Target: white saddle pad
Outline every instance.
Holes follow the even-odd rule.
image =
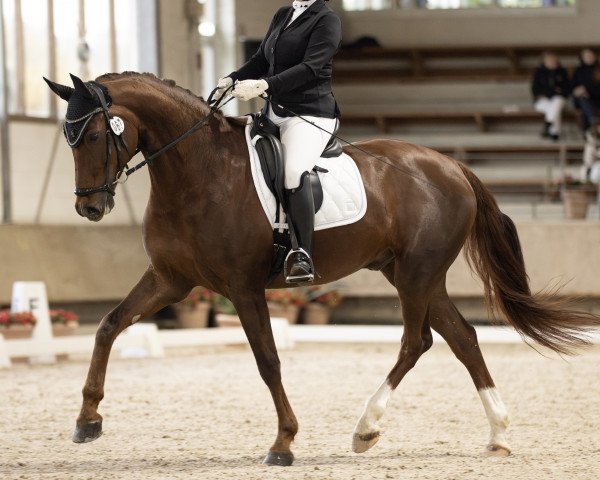
[[[327,173],[318,173],[323,189],[323,202],[322,206],[315,216],[315,230],[321,230],[350,224],[358,221],[365,215],[367,207],[367,200],[363,182],[358,169],[353,159],[348,155],[344,153],[340,156],[335,158],[322,158],[317,162],[318,166],[328,170]],[[287,224],[275,225],[276,211],[276,201],[275,197],[268,187],[263,175],[259,158],[250,135],[252,120],[250,116],[246,128],[246,138],[248,146],[253,180],[262,206],[272,228],[287,228]]]

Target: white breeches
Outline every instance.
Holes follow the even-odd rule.
[[[269,106],[269,118],[280,127],[281,139],[285,157],[285,186],[288,190],[300,186],[300,177],[304,172],[312,170],[332,136],[327,133],[297,117],[278,117]],[[336,125],[336,119],[308,116],[304,116],[305,119],[332,133]]]
[[[550,129],[551,134],[559,135],[561,131],[562,117],[562,111],[566,101],[564,97],[556,95],[551,98],[541,98],[536,101],[534,105],[535,110],[545,115],[545,121],[551,124]]]

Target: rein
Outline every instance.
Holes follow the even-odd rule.
[[[115,118],[110,115],[103,90],[93,83],[91,86],[101,102],[101,107],[90,113],[90,118],[98,113],[103,113],[106,120],[107,132],[107,141],[105,167],[107,175],[106,183],[100,187],[82,188],[76,188],[74,192],[76,196],[82,197],[105,191],[114,197],[115,193],[114,186],[118,184],[124,184],[130,175],[147,165],[151,165],[154,160],[169,150],[207,124],[217,111],[235,98],[231,96],[227,101],[221,103],[226,96],[235,88],[235,84],[226,88],[218,99],[214,100],[214,94],[218,91],[218,87],[212,90],[207,101],[210,108],[209,113],[180,136],[150,155],[130,169],[126,163],[120,168],[120,154],[123,146],[126,150],[130,160],[140,151],[138,147],[132,155],[121,133],[116,133],[112,128]],[[267,102],[282,109],[291,115],[296,117],[374,159],[379,161],[399,171],[441,191],[439,187],[425,179],[388,161],[381,157],[376,156],[359,146],[319,126],[300,115],[273,101],[264,94],[260,97]],[[110,158],[112,154],[111,139],[117,149],[117,166],[119,170],[114,181],[110,183]]]
[[[122,146],[126,150],[130,160],[138,153],[140,152],[139,147],[132,155],[129,149],[126,142],[121,133],[116,133],[112,128],[114,120],[119,117],[112,117],[109,112],[107,103],[103,90],[95,85],[91,84],[91,86],[101,102],[101,108],[97,109],[90,114],[90,118],[98,113],[103,113],[106,120],[106,137],[107,141],[105,165],[107,179],[105,184],[99,187],[83,188],[76,188],[74,192],[76,196],[81,197],[87,196],[101,192],[106,192],[113,196],[115,195],[114,186],[118,184],[124,184],[130,175],[147,165],[149,165],[158,157],[175,146],[182,141],[207,124],[217,111],[222,107],[231,101],[233,97],[221,104],[222,100],[228,95],[233,86],[228,87],[217,100],[213,98],[218,89],[217,87],[211,92],[207,101],[210,106],[210,112],[203,118],[178,137],[131,168],[128,168],[127,162],[120,168],[121,162],[120,155]],[[115,145],[117,152],[117,166],[119,170],[114,181],[110,183],[110,160],[112,153],[111,139]]]
[[[261,95],[261,98],[267,102],[282,109],[293,116],[298,118],[333,137],[376,160],[377,160],[389,166],[430,186],[442,191],[440,187],[421,177],[411,172],[389,162],[384,159],[373,154],[352,142],[346,140],[338,135],[319,126],[300,115],[290,110],[284,106],[272,101],[270,98],[265,95]]]

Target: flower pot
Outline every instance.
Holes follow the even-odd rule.
[[[587,216],[587,211],[589,202],[588,199],[588,192],[583,189],[565,189],[562,193],[565,215],[566,219],[585,219]]]
[[[211,307],[211,304],[207,302],[199,302],[192,305],[176,305],[174,306],[179,322],[180,328],[206,328],[208,325],[209,315]]]
[[[11,325],[7,328],[0,328],[0,333],[4,336],[5,340],[22,339],[31,338],[33,330],[33,325]]]
[[[73,333],[79,326],[78,322],[70,321],[66,323],[52,323],[52,333],[54,337],[60,337],[69,336],[73,334]]]
[[[236,315],[231,314],[217,313],[215,316],[215,320],[217,327],[241,327],[241,323],[240,318]]]
[[[272,302],[267,302],[269,313],[271,318],[277,317],[278,318],[285,318],[289,324],[293,324],[297,323],[298,316],[299,310],[297,306],[292,304],[286,305],[281,304]]]
[[[320,325],[324,325],[329,323],[329,319],[331,314],[330,308],[324,305],[317,303],[308,303],[305,307],[304,311],[304,315],[303,319],[305,324]]]

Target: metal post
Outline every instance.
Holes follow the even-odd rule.
[[[88,65],[89,55],[89,48],[86,41],[86,33],[85,10],[85,0],[79,0],[79,45],[78,56],[80,61],[81,71],[81,76],[84,80],[89,78],[89,69]]]
[[[25,49],[24,45],[25,41],[24,36],[21,4],[21,0],[15,0],[15,7],[14,18],[15,26],[16,70],[17,89],[16,93],[17,99],[16,106],[17,104],[18,113],[22,114],[26,114],[27,110],[26,105],[25,76]]]
[[[48,14],[48,48],[49,54],[48,77],[54,81],[56,78],[57,66],[56,50],[55,33],[54,10],[54,0],[48,0],[47,8]],[[58,98],[49,88],[47,93],[50,97],[50,116],[53,118],[57,118],[58,114]]]
[[[117,49],[116,28],[115,17],[115,7],[114,0],[109,0],[109,39],[110,61],[110,72],[117,72],[118,68]]]
[[[0,0],[0,101],[0,138],[1,150],[0,154],[2,178],[2,203],[3,207],[2,220],[5,223],[10,223],[12,219],[11,188],[10,160],[9,153],[8,110],[8,92],[7,77],[5,57],[5,43],[4,12],[3,0]]]

